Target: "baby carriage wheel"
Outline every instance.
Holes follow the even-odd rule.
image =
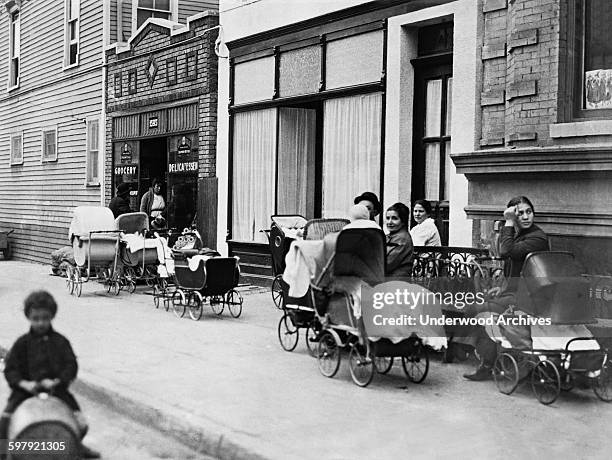
[[[509,396],[517,388],[519,381],[519,372],[518,365],[514,357],[507,353],[501,353],[496,359],[493,369],[493,376],[497,387],[500,392]]]
[[[560,393],[560,376],[555,364],[548,360],[544,360],[537,363],[531,374],[531,382],[533,391],[539,402],[545,405],[551,404],[556,400]]]
[[[116,282],[112,283],[112,291],[115,296],[118,296],[122,288],[121,282],[119,281],[114,281]]]
[[[220,296],[211,296],[209,300],[210,306],[212,310],[215,314],[220,315],[223,313],[224,307],[223,298]]]
[[[73,276],[74,294],[78,297],[80,297],[82,292],[82,280],[80,272],[80,268],[77,267],[77,268],[73,270]]]
[[[298,328],[294,325],[292,319],[288,314],[284,314],[281,318],[278,324],[278,337],[282,348],[286,351],[293,351],[296,347],[298,342],[299,336],[299,332]]]
[[[186,310],[186,303],[185,294],[180,290],[176,290],[172,296],[173,312],[178,318],[182,318],[185,314]]]
[[[72,266],[68,266],[65,273],[66,275],[66,286],[68,291],[72,296],[74,289],[74,285],[72,271],[73,271],[73,267]]]
[[[382,375],[386,374],[390,371],[393,366],[394,358],[392,357],[376,356],[378,357],[374,357],[374,364],[377,372]]]
[[[241,315],[242,309],[243,299],[240,293],[233,289],[226,293],[224,301],[227,306],[232,317],[237,318]]]
[[[317,334],[315,330],[310,325],[306,330],[305,338],[306,346],[310,356],[315,357],[317,356]]]
[[[328,332],[324,332],[320,338],[317,347],[317,352],[318,366],[321,373],[325,376],[331,378],[336,374],[339,368],[341,359],[341,352],[340,348],[332,334]]]
[[[366,387],[373,379],[375,369],[373,360],[368,356],[366,354],[366,350],[361,345],[357,344],[351,348],[349,355],[349,367],[351,376],[354,383],[361,387]]]
[[[411,353],[406,356],[402,356],[402,365],[407,378],[414,383],[420,383],[424,381],[427,375],[429,366],[429,357],[427,352],[420,339],[415,339],[413,344]]]
[[[608,359],[601,369],[600,374],[595,383],[593,389],[598,398],[605,402],[612,402],[612,362]]]
[[[189,294],[187,301],[187,304],[189,315],[192,320],[197,321],[201,318],[203,312],[202,301],[202,297],[200,293],[196,291],[194,291]]]
[[[271,292],[274,304],[278,309],[282,310],[283,306],[283,292],[281,283],[282,275],[277,275],[274,279],[272,283]]]

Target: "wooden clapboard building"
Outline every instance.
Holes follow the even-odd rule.
[[[217,89],[217,56],[215,52],[215,41],[218,35],[218,12],[207,11],[188,17],[186,26],[160,18],[151,19],[138,28],[126,45],[116,45],[107,51],[106,123],[105,166],[105,201],[109,202],[117,186],[123,182],[131,185],[131,208],[137,210],[143,194],[149,190],[155,177],[163,181],[162,192],[165,198],[169,226],[181,229],[196,223],[206,245],[216,247],[216,181],[215,174]]]
[[[104,174],[104,154],[106,115],[105,92],[105,47],[118,41],[125,42],[150,18],[159,18],[185,24],[188,17],[210,9],[217,9],[217,1],[187,0],[64,0],[46,1],[24,0],[0,0],[0,230],[16,229],[11,238],[14,256],[19,259],[47,262],[51,251],[67,244],[67,232],[73,208],[80,205],[100,205],[105,203],[104,190],[110,190],[111,184]]]

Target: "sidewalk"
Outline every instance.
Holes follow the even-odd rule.
[[[609,456],[603,448],[611,445],[606,429],[593,429],[612,416],[612,406],[601,403],[589,392],[565,393],[551,409],[538,404],[527,385],[511,397],[499,394],[492,382],[476,383],[462,381],[461,374],[473,367],[469,364],[444,365],[434,358],[427,378],[422,385],[408,384],[397,364],[389,376],[376,376],[369,388],[362,389],[352,384],[345,361],[335,379],[321,377],[315,360],[307,355],[302,338],[293,354],[282,351],[278,343],[276,328],[280,314],[273,306],[269,292],[246,295],[242,317],[237,320],[224,313],[220,318],[212,314],[208,305],[200,322],[173,317],[172,313],[154,309],[152,298],[140,286],[135,294],[108,295],[95,281],[84,285],[81,299],[68,295],[62,278],[48,276],[49,267],[17,262],[3,262],[0,266],[0,345],[6,347],[28,328],[22,312],[23,297],[32,289],[45,288],[54,294],[60,307],[54,328],[69,337],[79,358],[80,370],[75,390],[140,421],[183,440],[189,447],[220,458],[336,459],[381,458],[455,458],[480,457],[503,458],[566,455],[579,449],[581,457],[602,458]],[[555,440],[542,447],[542,439]]]

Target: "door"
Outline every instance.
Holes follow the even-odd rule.
[[[449,182],[451,138],[452,64],[452,53],[430,59],[426,58],[414,60],[415,76],[413,159],[413,171],[411,200],[424,199],[430,201],[434,213],[433,217],[438,227],[443,245],[448,245],[449,221]]]

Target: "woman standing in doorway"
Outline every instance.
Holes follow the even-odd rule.
[[[441,241],[439,233],[434,221],[430,216],[432,212],[431,204],[426,200],[416,200],[413,206],[413,215],[416,225],[410,231],[414,246],[441,246]]]
[[[150,189],[143,195],[140,206],[140,211],[145,213],[149,216],[151,223],[160,228],[164,226],[165,222],[164,214],[166,209],[166,204],[161,192],[162,183],[160,179],[155,178]]]

